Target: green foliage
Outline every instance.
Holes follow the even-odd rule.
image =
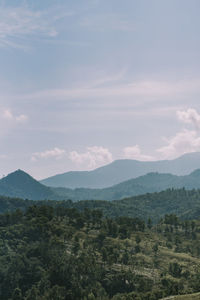
[[[155,193],[138,196],[116,201],[105,201],[91,200],[81,201],[73,203],[71,200],[63,201],[32,201],[17,199],[13,199],[2,196],[0,196],[0,213],[8,212],[7,216],[0,217],[0,223],[6,223],[10,217],[9,212],[19,209],[24,210],[30,206],[35,205],[39,206],[42,205],[46,205],[54,207],[61,216],[65,214],[65,209],[77,209],[82,212],[92,223],[96,222],[97,227],[101,225],[102,214],[109,218],[119,218],[119,222],[129,227],[127,232],[122,230],[122,236],[128,236],[130,230],[145,230],[144,220],[147,222],[147,227],[151,230],[152,225],[160,221],[161,218],[165,218],[166,227],[169,232],[172,228],[171,225],[175,226],[175,230],[178,225],[177,221],[177,217],[186,221],[184,229],[187,235],[188,227],[187,220],[195,219],[199,217],[200,213],[200,190],[194,190],[188,191],[184,189],[177,190],[171,189],[173,190],[167,190],[159,193]],[[111,223],[106,225],[110,228],[110,233],[113,237],[117,234],[115,223],[109,222]],[[81,216],[76,222],[77,229],[83,227],[83,216]],[[191,224],[193,232],[193,239],[195,239],[194,224]],[[90,210],[95,211],[92,213],[87,211]],[[21,217],[16,215],[15,217]]]
[[[61,204],[56,203],[55,207],[38,202],[33,206],[28,206],[25,211],[17,210],[13,212],[0,215],[0,299],[5,300],[11,299],[16,300],[33,300],[56,299],[60,300],[93,299],[105,300],[112,299],[135,299],[139,300],[160,299],[165,296],[191,292],[198,292],[200,288],[199,282],[200,252],[200,221],[191,220],[183,221],[173,214],[168,214],[155,226],[147,226],[141,219],[127,217],[105,218],[100,210],[90,210],[86,208],[81,211],[64,205],[61,210]],[[18,199],[15,203],[21,203]],[[197,239],[193,239],[195,233]],[[71,206],[71,202],[67,204]]]
[[[177,262],[172,262],[171,264],[170,262],[169,268],[169,272],[172,276],[176,277],[180,277],[181,276],[182,268]]]

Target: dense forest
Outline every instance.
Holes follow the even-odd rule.
[[[60,205],[54,206],[38,204],[30,206],[23,210],[18,209],[10,213],[0,214],[0,299],[4,300],[11,299],[41,300],[46,299],[88,300],[97,299],[105,300],[110,299],[116,300],[125,299],[149,300],[158,299],[171,295],[195,293],[200,291],[200,220],[181,220],[174,214],[165,215],[155,226],[150,218],[145,223],[142,219],[122,216],[113,218],[105,217],[100,209],[91,210],[86,207],[80,211],[75,208],[66,208]]]
[[[199,217],[200,213],[200,190],[187,190],[183,188],[178,190],[174,189],[170,189],[157,193],[148,193],[144,195],[136,196],[125,199],[113,201],[89,200],[74,202],[70,200],[64,201],[38,201],[24,200],[16,198],[9,198],[4,196],[0,196],[0,213],[9,212],[19,209],[23,210],[32,205],[49,205],[53,207],[75,208],[82,211],[86,208],[93,209],[99,209],[103,211],[104,216],[112,218],[121,216],[136,217],[147,221],[150,216],[154,224],[167,214],[175,214],[182,219],[195,219]]]

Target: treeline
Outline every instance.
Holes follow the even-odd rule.
[[[153,226],[152,220],[149,218],[146,223],[142,219],[122,216],[114,218],[105,217],[100,209],[91,210],[86,207],[81,211],[74,208],[68,208],[60,206],[53,207],[49,205],[35,205],[28,207],[25,211],[18,209],[12,213],[0,214],[0,299],[5,300],[9,299],[28,300],[58,299],[63,300],[122,299],[129,299],[146,300],[159,299],[165,296],[200,291],[200,274],[199,270],[200,264],[200,222],[187,220],[182,221],[174,214],[165,215],[157,225]]]
[[[182,219],[196,219],[200,214],[200,190],[192,190],[188,191],[183,188],[178,190],[174,189],[169,189],[165,191],[157,193],[150,193],[121,200],[112,201],[90,200],[75,202],[70,201],[72,200],[58,201],[47,200],[45,201],[33,201],[9,198],[0,196],[0,213],[8,212],[17,209],[25,210],[27,208],[32,205],[49,205],[56,208],[58,207],[67,208],[75,208],[82,212],[85,208],[94,209],[99,209],[103,211],[104,216],[111,218],[114,218],[122,216],[137,217],[146,221],[147,221],[149,217],[152,219],[153,223],[157,223],[163,217],[167,214],[175,214]]]

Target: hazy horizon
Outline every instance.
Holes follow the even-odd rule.
[[[50,175],[43,178],[37,178],[33,175],[27,170],[23,170],[22,168],[16,169],[11,170],[8,174],[2,174],[2,178],[17,171],[21,171],[26,173],[30,175],[36,179],[37,180],[41,180],[46,179],[55,175],[62,175],[63,173],[72,172],[93,171],[99,168],[104,167],[117,161],[130,160],[136,161],[139,162],[149,162],[166,161],[172,161],[181,158],[183,156],[190,154],[194,154],[199,153],[200,155],[200,152],[189,152],[191,153],[186,153],[180,156],[178,156],[172,159],[167,159],[153,160],[149,161],[141,160],[137,159],[139,160],[134,159],[122,158],[117,160],[113,160],[113,161],[100,166],[89,170],[70,170],[65,172],[59,173],[54,173]],[[192,173],[190,172],[186,173],[188,174],[188,175]],[[199,170],[199,168],[195,169],[193,170]],[[156,169],[155,172],[157,172]],[[162,171],[161,173],[163,173]],[[171,172],[170,174],[172,174]],[[142,174],[141,176],[143,176]]]
[[[199,40],[200,28],[199,12],[200,4],[199,0],[171,0],[165,1],[153,0],[147,1],[143,0],[111,1],[100,0],[72,1],[56,0],[32,1],[17,0],[6,1],[0,0],[0,105],[1,141],[0,158],[1,168],[0,175],[7,174],[17,169],[22,169],[38,179],[73,170],[90,170],[107,164],[118,159],[133,159],[145,161],[173,159],[185,153],[200,151],[200,111],[198,103],[200,95],[200,44]]]

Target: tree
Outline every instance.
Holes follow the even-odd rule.
[[[172,262],[174,263],[170,263],[169,268],[169,273],[174,277],[180,277],[181,275],[182,270],[182,266],[181,266],[176,262]]]
[[[21,289],[20,288],[16,288],[13,293],[12,296],[12,300],[22,300],[23,299],[22,296]]]
[[[152,222],[151,218],[148,218],[147,226],[150,230],[152,227]]]
[[[135,239],[137,244],[138,244],[138,246],[141,241],[141,237],[138,235],[136,235]]]
[[[153,246],[152,251],[153,249],[155,256],[157,254],[158,250],[158,244],[156,242]]]

